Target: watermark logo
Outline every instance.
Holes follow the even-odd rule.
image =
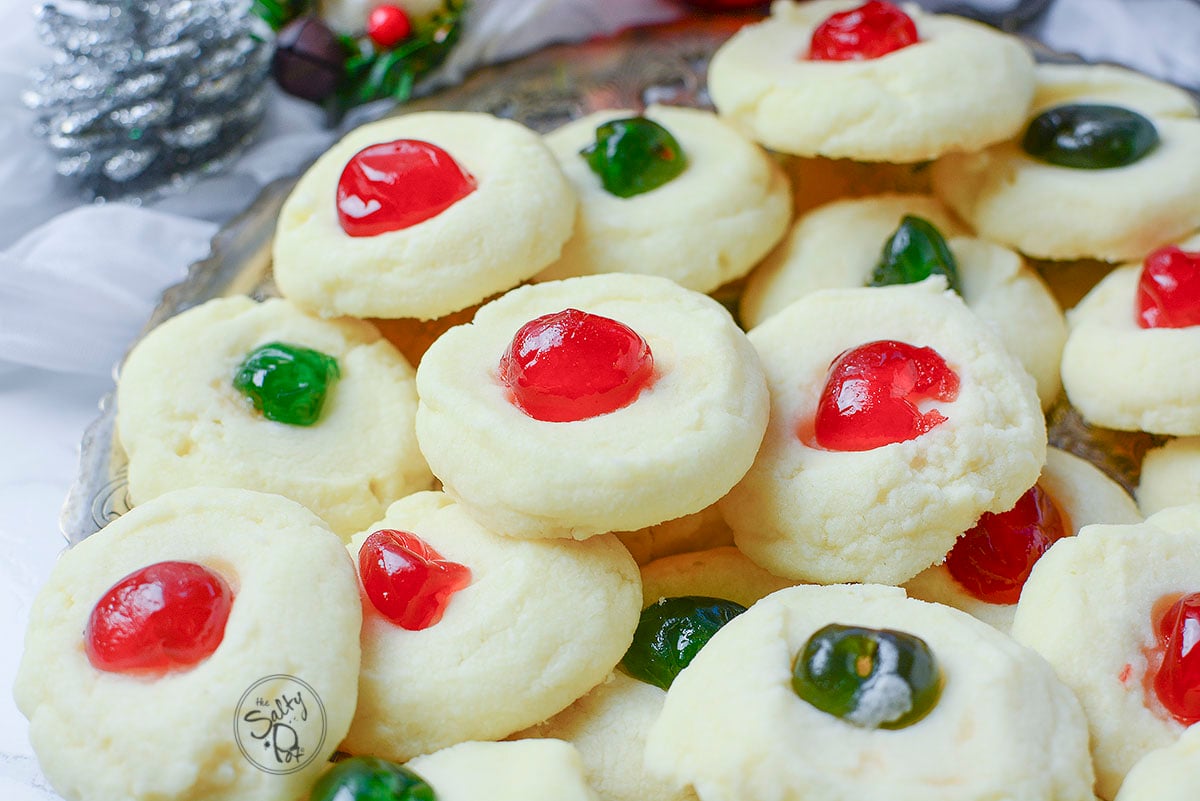
[[[242,696],[235,711],[234,734],[240,750],[247,760],[265,773],[286,774],[301,770],[320,755],[326,736],[326,713],[320,698],[309,684],[298,678],[285,674],[274,674],[260,679],[251,685]]]

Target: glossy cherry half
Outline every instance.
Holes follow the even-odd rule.
[[[1143,328],[1180,328],[1200,325],[1200,252],[1187,252],[1175,246],[1168,246],[1154,251],[1145,258],[1139,280],[1136,297],[1138,325]]]
[[[814,30],[808,56],[809,60],[826,60],[837,61],[874,59],[918,42],[918,34],[913,20],[897,6],[884,0],[870,0],[857,8],[831,15]]]
[[[547,422],[578,421],[614,411],[630,404],[651,381],[654,369],[653,357],[646,341],[628,326],[609,318],[571,308],[539,317],[521,326],[500,360],[498,374],[501,382],[508,388],[511,401],[530,417]]]
[[[443,559],[441,555],[416,535],[409,532],[382,528],[368,536],[359,550],[359,569],[362,585],[370,602],[379,613],[402,628],[413,631],[428,628],[440,621],[454,593],[471,584],[471,572],[465,565]]]
[[[393,48],[408,37],[412,30],[411,21],[407,13],[402,7],[391,4],[385,4],[376,7],[368,15],[366,32],[371,41],[380,48],[387,49]]]
[[[233,600],[233,594],[228,584],[220,575],[194,562],[165,561],[146,566],[124,577],[107,591],[93,607],[84,634],[86,652],[91,664],[99,670],[118,672],[164,671],[190,667],[210,656],[221,643]]]
[[[336,203],[339,222],[346,234],[353,237],[373,236],[410,227],[437,215],[475,190],[477,182],[446,151],[435,145],[419,140],[402,139],[372,145],[356,153],[345,166],[338,182]]]
[[[1023,587],[1035,564],[1054,542],[1070,533],[1064,517],[1048,493],[1036,483],[1020,497],[1012,508],[1002,513],[984,513],[974,527],[961,536],[947,556],[946,565],[951,575],[959,585],[975,598],[989,603],[1009,605],[1017,603]]]
[[[1200,643],[1200,593],[1191,593],[1181,597],[1167,608],[1154,623],[1158,641],[1157,654],[1161,659],[1153,678],[1153,687],[1158,699],[1174,719],[1185,725],[1200,722],[1200,648],[1195,647]]]
[[[824,450],[861,451],[912,439],[929,431],[947,419],[936,408],[922,413],[916,404],[923,400],[953,401],[958,395],[959,379],[934,348],[914,346],[903,342],[885,340],[872,342],[843,352],[832,362],[819,402],[814,425],[815,443]]]

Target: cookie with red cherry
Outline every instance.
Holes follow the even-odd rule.
[[[417,438],[423,453],[446,491],[487,527],[513,537],[588,537],[612,531],[631,531],[701,511],[726,493],[751,465],[766,426],[768,397],[758,358],[745,335],[718,301],[661,277],[613,273],[526,285],[482,307],[470,324],[449,329],[425,354],[418,370]]]
[[[342,750],[400,761],[470,740],[497,740],[552,716],[603,681],[623,656],[637,624],[641,598],[637,566],[614,536],[596,537],[583,542],[561,539],[521,540],[482,527],[445,493],[424,491],[395,502],[381,520],[353,537],[349,549],[357,566],[363,606],[362,658],[358,706]]]
[[[1067,315],[1069,333],[1062,359],[1063,384],[1070,402],[1090,424],[1108,428],[1182,436],[1200,435],[1200,373],[1191,368],[1200,361],[1200,236],[1175,244],[1163,244],[1139,262],[1123,265],[1105,276]]]
[[[770,18],[742,29],[716,52],[709,67],[709,90],[718,112],[768,148],[789,154],[896,163],[926,161],[948,152],[972,151],[1011,137],[1019,130],[1033,95],[1033,57],[1019,40],[976,22],[957,17],[926,13],[915,4],[898,5],[884,0],[816,0],[802,3],[785,0],[772,4]]]
[[[1077,535],[1060,540],[1038,561],[1024,587],[1012,627],[1012,637],[1041,653],[1078,697],[1087,715],[1099,797],[1113,799],[1127,774],[1144,755],[1177,742],[1188,727],[1200,721],[1200,653],[1193,648],[1200,621],[1200,504],[1165,509],[1134,525],[1091,525]]]
[[[1037,66],[1037,92],[1030,111],[1013,138],[975,153],[947,155],[932,166],[933,191],[982,237],[1016,249],[1032,257],[1053,260],[1096,259],[1115,263],[1140,258],[1162,243],[1187,236],[1200,226],[1200,119],[1195,101],[1183,90],[1122,68],[1099,65],[1043,65]]]
[[[688,288],[705,293],[744,275],[773,247],[785,231],[791,215],[791,188],[775,160],[756,144],[710,111],[653,105],[640,114],[630,110],[599,111],[564,125],[544,137],[580,197],[578,223],[560,258],[538,276],[539,281],[610,272],[635,272],[667,277]]]
[[[121,367],[117,391],[117,428],[120,443],[128,458],[129,495],[139,505],[168,491],[191,486],[232,486],[280,494],[306,505],[345,538],[380,516],[392,500],[431,487],[433,478],[417,446],[414,423],[417,402],[413,367],[368,323],[348,318],[328,320],[309,315],[284,299],[259,302],[242,296],[213,299],[163,322],[138,342]]]
[[[1061,391],[1059,367],[1067,330],[1062,311],[1045,282],[1016,252],[969,235],[956,216],[930,195],[884,194],[864,198],[837,201],[813,210],[798,219],[781,245],[748,277],[739,308],[742,324],[753,327],[797,298],[819,289],[886,285],[916,282],[934,273],[945,275],[950,286],[963,297],[968,306],[999,334],[1005,346],[1036,379],[1043,408],[1049,408]]]
[[[281,209],[273,250],[275,280],[282,294],[298,305],[322,316],[435,319],[457,311],[527,280],[558,257],[575,224],[576,196],[539,135],[515,122],[472,112],[419,112],[391,118],[357,128],[319,158],[298,183]]]
[[[1055,542],[1091,524],[1136,524],[1143,518],[1127,491],[1089,462],[1066,451],[1048,447],[1046,464],[1036,483],[1025,492],[1010,509],[999,513],[986,513],[956,541],[944,562],[929,568],[902,585],[911,597],[957,607],[1007,633],[1011,628],[1021,590],[1037,562]]]
[[[825,583],[859,581],[901,583],[940,559],[982,513],[1006,511],[1036,479],[1045,460],[1046,430],[1033,381],[990,329],[936,276],[919,283],[854,289],[827,289],[805,295],[748,333],[762,361],[771,395],[770,423],[753,467],[718,505],[743,553],[770,572],[795,580]]]
[[[282,496],[237,489],[197,488],[168,493],[134,509],[63,554],[34,602],[13,694],[30,723],[30,737],[42,770],[58,793],[71,801],[244,801],[293,801],[307,791],[349,727],[356,700],[360,653],[358,635],[362,616],[353,569],[341,540],[312,512]]]

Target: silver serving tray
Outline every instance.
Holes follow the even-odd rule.
[[[614,37],[548,48],[525,58],[477,72],[460,86],[409,103],[391,113],[434,109],[480,111],[516,120],[544,134],[581,115],[608,108],[641,109],[652,103],[712,108],[706,90],[707,65],[716,48],[756,15],[692,17],[677,23],[632,29]],[[211,256],[190,266],[186,279],[166,291],[140,336],[171,316],[218,296],[247,295],[260,299],[277,295],[270,269],[271,244],[278,212],[299,175],[270,183],[246,211],[224,226],[212,240]],[[87,428],[82,441],[80,468],[60,515],[60,527],[69,544],[74,545],[130,509],[126,473],[127,460],[115,436],[116,399],[113,391],[100,401],[100,417]],[[1147,436],[1089,428],[1065,402],[1054,406],[1048,417],[1051,443],[1091,460],[1129,489],[1135,486],[1142,455],[1156,440]],[[1036,42],[1028,42],[1040,61],[1079,62],[1079,58],[1050,52]]]

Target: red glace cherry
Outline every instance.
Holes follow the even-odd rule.
[[[1036,483],[1020,497],[1012,508],[1002,513],[984,513],[974,527],[960,537],[946,558],[946,566],[956,582],[975,598],[989,603],[1009,605],[1017,603],[1024,585],[1034,565],[1053,543],[1069,533],[1064,517],[1048,493]]]
[[[466,566],[443,559],[439,553],[413,533],[383,528],[368,536],[359,551],[359,569],[362,585],[369,600],[378,612],[402,628],[412,631],[424,629],[434,625],[441,619],[452,595],[470,584],[471,572]]]
[[[1152,654],[1153,687],[1158,699],[1174,719],[1187,726],[1200,721],[1200,648],[1196,647],[1200,640],[1200,593],[1192,593],[1183,596],[1172,604],[1154,621],[1158,642],[1156,653]],[[1155,671],[1153,657],[1157,657],[1162,660]]]
[[[475,190],[477,182],[447,152],[435,145],[419,140],[402,139],[368,146],[354,155],[344,168],[338,183],[336,203],[339,222],[346,234],[353,237],[373,236],[410,227],[437,215]]]
[[[883,0],[871,0],[856,8],[831,15],[816,28],[812,36],[808,59],[813,60],[829,60],[833,61],[874,59],[916,43],[919,38],[913,20],[896,6]]]
[[[926,432],[948,419],[937,410],[921,411],[916,404],[922,400],[953,401],[957,396],[960,380],[935,350],[896,341],[875,341],[843,352],[832,363],[819,402],[814,425],[815,443],[822,448],[841,451],[862,451],[912,439]]]
[[[1137,291],[1137,322],[1141,328],[1180,328],[1200,325],[1200,252],[1186,252],[1175,246],[1168,246],[1154,251],[1146,257],[1140,276]]]
[[[386,4],[374,8],[368,16],[366,33],[374,44],[383,49],[390,49],[408,37],[412,28],[410,18],[403,8],[395,5]]]
[[[629,327],[615,320],[574,309],[541,316],[527,323],[519,329],[499,362],[499,379],[509,389],[511,401],[529,416],[545,422],[578,421],[614,411],[631,403],[650,382],[654,369],[652,353],[646,341]]]
[[[233,600],[233,592],[221,576],[199,564],[180,561],[164,561],[147,566],[125,576],[105,593],[93,608],[84,633],[86,653],[92,665],[101,670],[119,672],[162,671],[190,667],[211,655],[221,643]]]

